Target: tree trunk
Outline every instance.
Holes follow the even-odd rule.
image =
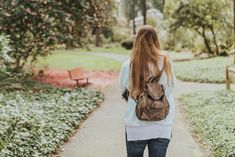
[[[100,47],[101,45],[101,40],[100,36],[101,32],[101,28],[100,27],[96,27],[96,40],[95,45],[96,47]]]
[[[143,19],[143,24],[146,25],[147,20],[147,16],[146,11],[147,13],[146,4],[146,0],[142,0],[143,6],[142,5],[143,9],[142,7]]]
[[[214,53],[211,48],[210,45],[210,43],[206,36],[205,31],[205,26],[203,26],[202,34],[204,41],[204,43],[209,53],[209,54],[214,55]]]
[[[235,62],[235,0],[233,0],[233,4],[234,16],[233,22],[234,24],[234,64]]]
[[[217,42],[216,37],[213,26],[211,26],[210,29],[213,35],[213,41],[216,48],[216,55],[219,55],[219,48]]]
[[[132,18],[133,22],[133,35],[137,34],[136,33],[136,29],[135,18],[136,17],[135,14],[135,4],[136,3],[132,2],[132,6],[133,16]]]

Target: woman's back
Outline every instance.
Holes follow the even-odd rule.
[[[128,157],[143,157],[143,153],[146,145],[148,145],[150,157],[165,157],[166,152],[169,142],[171,138],[173,121],[174,121],[174,109],[173,88],[175,79],[172,68],[172,64],[168,55],[162,51],[161,52],[160,43],[157,34],[153,27],[144,25],[146,26],[141,27],[137,34],[130,58],[122,64],[119,80],[121,93],[122,95],[125,93],[129,93],[127,111],[126,109],[124,120],[125,118],[125,127],[126,137],[127,151]],[[150,76],[159,74],[162,69],[162,74],[160,78],[159,83],[163,86],[164,90],[165,98],[167,99],[168,103],[169,112],[165,119],[156,121],[139,120],[136,115],[136,106],[140,97],[143,96],[144,91],[146,82]],[[125,92],[128,90],[130,92]],[[155,149],[160,148],[162,149]]]

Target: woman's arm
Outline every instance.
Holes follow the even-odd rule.
[[[125,92],[126,92],[128,80],[129,75],[128,74],[129,68],[128,63],[127,61],[123,63],[121,69],[119,76],[119,80],[120,92],[122,96]]]

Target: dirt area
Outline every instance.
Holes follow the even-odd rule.
[[[34,79],[43,83],[46,83],[51,84],[58,87],[62,87],[75,88],[76,86],[76,81],[70,79],[68,71],[64,70],[47,69],[35,76]],[[89,84],[83,84],[87,81],[85,80],[80,81],[79,86],[96,89],[96,90],[100,90],[104,88],[111,83],[112,80],[118,77],[118,72],[108,71],[82,71],[81,74],[81,76],[85,76],[89,78],[88,79]]]

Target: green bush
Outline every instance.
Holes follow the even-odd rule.
[[[9,46],[9,42],[10,42],[8,38],[6,36],[0,35],[0,67],[2,64],[2,66],[7,64],[11,62],[12,60],[12,58],[8,55],[10,54],[8,54],[11,50]]]
[[[7,66],[11,61],[12,63],[12,59],[8,54],[10,50],[11,50],[8,44],[9,44],[9,39],[6,37],[2,35],[0,35],[0,80],[4,80],[3,79],[8,77],[9,75],[9,73],[7,71]]]
[[[128,37],[128,30],[127,32],[126,28],[124,28],[116,26],[117,27],[115,27],[111,30],[113,31],[112,40],[114,42],[120,42]]]
[[[21,156],[19,157],[39,156],[43,157],[52,155],[65,140],[67,140],[74,131],[93,109],[97,107],[97,105],[101,103],[103,99],[103,95],[95,91],[80,88],[72,90],[54,88],[50,87],[36,88],[34,83],[32,88],[28,88],[24,90],[14,90],[10,92],[1,89],[0,94],[0,157],[12,157]]]
[[[195,60],[182,62],[178,62],[174,63],[174,70],[177,78],[184,81],[194,82],[198,82],[217,83],[224,83],[225,79],[225,67],[233,63],[233,57],[218,57],[214,58],[199,60]]]
[[[65,44],[68,48],[84,46],[86,42],[88,33],[91,29],[91,27],[106,27],[113,18],[113,9],[115,3],[111,0],[100,0],[97,4],[92,1],[83,0],[75,1],[71,0],[61,1],[51,0],[21,1],[11,0],[9,1],[1,1],[0,6],[0,31],[8,35],[11,41],[10,45],[12,49],[10,56],[16,60],[14,66],[18,69],[22,69],[28,61],[35,62],[39,56],[45,56],[58,44]]]
[[[235,125],[234,121],[235,113],[235,92],[228,93],[224,90],[219,91],[202,91],[185,95],[181,99],[184,105],[183,105],[186,111],[187,116],[193,128],[195,133],[199,136],[200,142],[204,144],[208,148],[211,150],[215,157],[235,157]]]
[[[130,39],[125,39],[127,40],[123,40],[121,43],[121,46],[129,50],[130,48],[131,50],[134,44],[134,40]]]

